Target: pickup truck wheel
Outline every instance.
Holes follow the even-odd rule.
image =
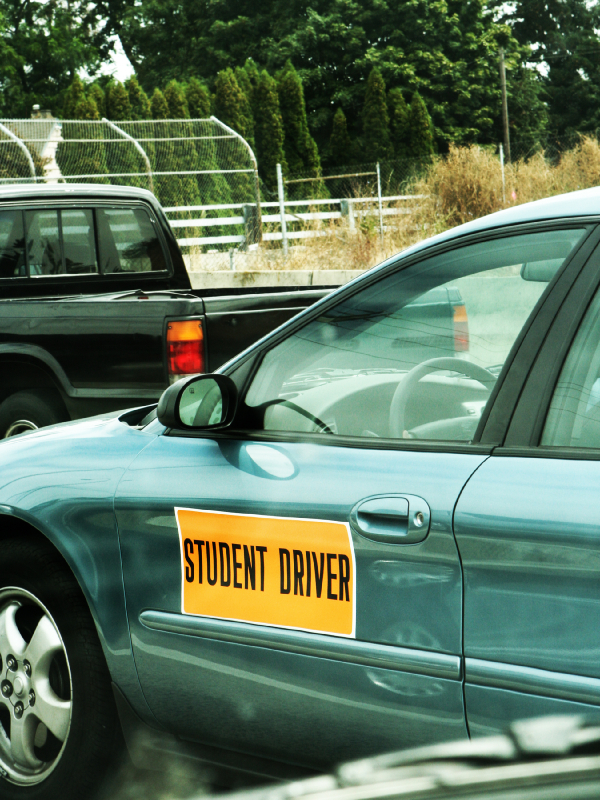
[[[119,726],[107,668],[94,624],[78,584],[52,548],[26,540],[9,539],[2,542],[2,561],[0,573],[0,796],[5,800],[78,800],[92,798],[102,783],[119,740]]]
[[[0,438],[7,438],[21,433],[61,422],[68,419],[66,411],[59,398],[49,392],[21,391],[11,395],[0,404]]]

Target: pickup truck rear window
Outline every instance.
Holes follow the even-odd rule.
[[[62,275],[124,274],[163,271],[168,269],[164,253],[148,212],[143,207],[100,207],[93,208],[0,209],[0,278],[35,278]]]
[[[100,208],[96,210],[101,265],[103,274],[160,271],[167,269],[163,252],[149,217],[144,209],[138,208]]]

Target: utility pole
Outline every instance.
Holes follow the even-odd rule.
[[[508,113],[506,83],[506,74],[504,56],[504,49],[500,48],[499,52],[500,64],[500,75],[502,98],[503,135],[504,141],[504,149],[507,162],[511,161]]]

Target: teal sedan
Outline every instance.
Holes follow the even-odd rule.
[[[138,762],[152,764],[161,749],[251,776],[290,778],[375,753],[496,732],[515,719],[557,713],[600,714],[600,188],[509,209],[447,232],[403,252],[326,297],[230,361],[217,374],[188,377],[168,388],[157,405],[34,431],[0,443],[0,794],[9,800],[86,799],[99,787],[124,739]]]

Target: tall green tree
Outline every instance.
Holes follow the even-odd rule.
[[[191,118],[205,119],[210,117],[210,96],[205,86],[196,78],[192,77],[187,84],[185,90],[187,104]]]
[[[344,166],[352,163],[354,154],[353,144],[349,136],[346,117],[342,109],[338,108],[333,118],[333,125],[329,143],[330,162],[335,166]]]
[[[152,118],[159,123],[153,126],[154,150],[152,166],[154,172],[172,172],[175,156],[173,142],[169,141],[170,133],[165,123],[160,124],[161,121],[169,119],[170,115],[169,107],[164,95],[157,87],[151,97],[151,106]],[[155,177],[155,192],[161,203],[167,207],[185,204],[182,201],[183,193],[181,182],[178,175],[160,175]]]
[[[283,123],[280,110],[276,82],[264,69],[260,74],[254,93],[255,134],[258,166],[260,175],[266,188],[270,191],[275,191],[277,186],[276,165],[281,164],[283,170],[287,173],[287,165],[284,150],[284,134]]]
[[[198,169],[198,159],[194,141],[190,139],[190,124],[185,122],[190,118],[189,111],[183,87],[177,81],[171,80],[165,89],[164,97],[168,107],[170,120],[168,124],[168,132],[177,139],[172,143],[173,155],[170,169],[174,171],[180,171],[179,180],[181,195],[180,205],[191,205],[199,203],[198,184],[195,175],[185,174]]]
[[[379,69],[375,66],[371,71],[368,78],[362,115],[363,134],[362,141],[365,161],[385,161],[390,159],[393,153],[391,141],[385,82]]]
[[[135,120],[149,120],[152,116],[150,100],[140,85],[137,77],[134,75],[125,82],[125,87],[128,93],[131,111],[131,115],[130,119]]]
[[[388,106],[390,122],[390,129],[394,158],[400,160],[411,157],[410,126],[410,112],[401,89],[397,87],[390,89],[388,96]]]
[[[432,157],[434,150],[434,146],[431,120],[424,102],[418,93],[414,93],[410,106],[409,115],[409,153],[410,157],[423,160]]]
[[[277,86],[284,131],[284,149],[288,168],[291,173],[304,171],[308,171],[311,175],[317,175],[321,166],[317,146],[309,131],[303,87],[300,77],[289,59],[283,70],[277,74]]]
[[[218,73],[215,82],[213,105],[213,114],[221,121],[233,129],[246,139],[253,130],[253,121],[248,100],[240,86],[232,69],[228,68]]]
[[[97,83],[93,83],[87,90],[87,94],[89,98],[93,99],[100,117],[101,118],[106,116],[106,100],[105,93],[101,86]]]
[[[83,83],[77,74],[67,89],[65,93],[62,111],[62,117],[67,120],[76,118],[75,111],[80,102],[85,98],[85,89]]]
[[[106,97],[106,109],[108,118],[113,121],[126,120],[131,120],[132,116],[132,110],[128,92],[123,84],[118,81],[109,86]]]

